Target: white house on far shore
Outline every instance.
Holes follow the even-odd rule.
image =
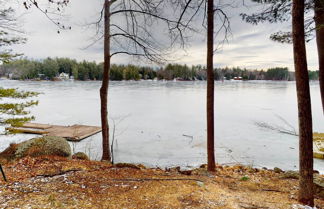
[[[68,80],[69,78],[69,74],[63,72],[59,74],[59,78],[62,80]]]

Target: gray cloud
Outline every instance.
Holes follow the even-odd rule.
[[[238,59],[252,58],[255,58],[259,56],[250,55],[252,56],[245,55],[247,56],[243,55],[241,56],[233,56],[233,58]]]
[[[33,9],[27,13],[22,6],[15,1],[12,2],[13,7],[17,9],[18,15],[24,14],[21,19],[24,25],[23,27],[27,34],[28,41],[26,44],[12,47],[17,52],[22,52],[27,56],[31,58],[38,59],[49,57],[68,57],[80,60],[85,60],[101,62],[103,59],[103,49],[102,42],[99,42],[93,46],[87,49],[81,49],[91,43],[95,31],[89,28],[83,27],[86,23],[92,22],[97,19],[102,5],[102,1],[84,0],[74,0],[65,11],[69,15],[62,20],[67,24],[72,26],[72,31],[63,31],[58,35],[57,28],[42,14],[35,9]],[[227,44],[223,45],[221,50],[216,53],[215,58],[215,66],[238,66],[250,68],[265,68],[277,66],[286,66],[293,70],[292,50],[292,46],[272,42],[269,38],[270,34],[283,28],[287,29],[290,23],[280,24],[262,24],[255,26],[242,22],[239,12],[254,12],[256,8],[238,6],[238,8],[231,9],[227,11],[231,19],[232,34]],[[200,35],[191,35],[185,52],[180,48],[175,48],[173,58],[177,57],[176,62],[190,64],[204,64],[206,59],[206,40],[204,36],[205,32],[202,28]],[[308,61],[310,69],[316,69],[318,65],[316,46],[315,42],[311,41],[307,46]],[[139,61],[126,56],[113,57],[113,63],[139,63]],[[163,45],[168,43],[162,28],[156,29],[158,41],[162,40]],[[215,40],[220,40],[223,38],[219,36]],[[121,18],[115,21],[123,21]]]
[[[265,36],[264,35],[262,32],[257,32],[259,33],[255,33],[245,34],[240,36],[236,38],[237,41],[252,40],[253,38],[257,38],[261,36]]]

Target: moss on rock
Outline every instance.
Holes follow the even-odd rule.
[[[324,178],[319,176],[315,176],[314,178],[314,182],[316,190],[316,195],[321,198],[324,198]]]
[[[17,149],[18,145],[13,143],[14,144],[10,144],[10,146],[4,150],[4,151],[0,153],[0,163],[3,164],[7,163],[7,162],[12,160],[15,159],[15,153]]]
[[[287,171],[282,174],[282,178],[287,179],[299,179],[299,172],[297,171],[293,171],[289,170]]]
[[[18,144],[12,144],[5,150],[1,153],[0,152],[0,157],[1,159],[5,159],[6,161],[10,161],[28,156],[34,157],[44,155],[52,155],[66,157],[70,157],[71,155],[71,150],[70,146],[66,140],[64,138],[51,136],[45,136],[38,138],[34,138]]]
[[[76,152],[78,153],[73,154],[72,158],[74,159],[85,160],[89,160],[89,158],[85,153],[81,152]]]

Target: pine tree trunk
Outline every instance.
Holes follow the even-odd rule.
[[[101,109],[101,113],[102,135],[102,160],[105,161],[111,161],[111,157],[109,143],[109,135],[108,112],[108,90],[109,84],[110,62],[110,2],[107,0],[105,0],[104,9],[104,23],[105,27],[104,34],[104,67],[103,74],[102,85],[100,89]]]
[[[304,0],[293,0],[292,16],[293,38],[294,59],[296,78],[299,124],[299,163],[300,168],[299,191],[298,200],[302,203],[310,206],[314,206],[314,196],[313,173],[313,152],[312,129],[312,124],[311,105],[308,73],[307,66],[305,42],[304,21]]]
[[[214,0],[208,0],[207,19],[208,28],[207,29],[207,144],[208,166],[207,166],[209,171],[215,171],[215,164],[214,141],[214,77],[213,64],[214,42]]]
[[[322,0],[315,0],[315,8],[314,6],[315,13],[315,17],[316,37],[317,47],[318,51],[319,67],[319,72],[320,90],[322,103],[323,115],[324,113],[324,1]]]

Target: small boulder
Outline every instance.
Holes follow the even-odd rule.
[[[274,170],[275,173],[283,173],[283,170],[277,167],[275,167]]]
[[[172,167],[168,169],[168,172],[177,173],[179,173],[181,169],[180,166],[176,166],[178,167]]]
[[[0,158],[6,160],[6,161],[10,161],[22,158],[28,156],[35,157],[43,155],[50,155],[66,157],[70,157],[71,155],[71,150],[70,146],[66,140],[64,138],[51,136],[42,136],[44,137],[35,138],[28,140],[18,144],[11,144],[7,149],[0,153]]]
[[[136,165],[141,169],[147,169],[145,165],[141,164]]]
[[[204,164],[200,165],[200,169],[201,168],[207,169],[207,164]]]
[[[319,176],[315,176],[314,178],[314,182],[316,191],[316,195],[319,197],[324,199],[324,178]]]
[[[181,171],[180,169],[179,173],[185,175],[191,175],[192,174],[192,170],[183,170]]]
[[[289,170],[290,171],[287,171],[282,174],[282,178],[289,179],[299,179],[299,173],[297,171],[293,171]]]
[[[78,152],[72,155],[72,159],[87,160],[89,160],[89,158],[85,153],[81,152]]]
[[[113,167],[120,168],[129,168],[138,169],[142,169],[140,167],[134,164],[128,163],[118,163],[113,165],[115,166]]]
[[[257,173],[259,170],[256,168],[251,167],[247,167],[247,172],[253,174],[253,173]]]

